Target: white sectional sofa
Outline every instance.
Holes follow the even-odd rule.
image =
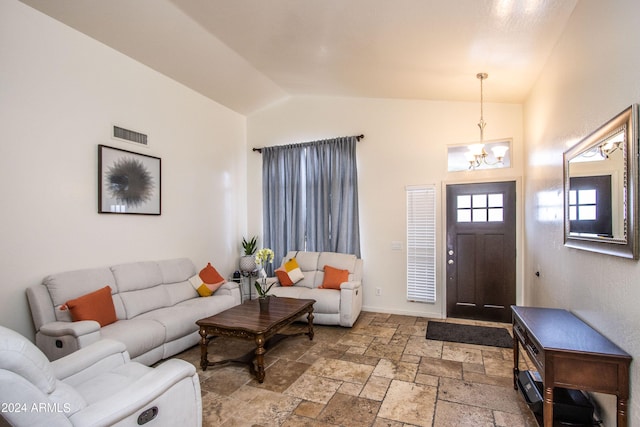
[[[211,297],[200,297],[189,280],[199,273],[191,259],[181,259],[130,263],[105,267],[65,272],[47,276],[41,284],[27,289],[27,295],[36,330],[36,345],[53,361],[103,338],[108,338],[123,342],[132,360],[149,365],[178,353],[198,343],[199,337],[196,321],[240,304],[240,291],[236,282],[225,282]],[[68,301],[105,287],[110,286],[117,321],[102,327],[98,322],[91,320],[72,321],[69,311],[60,309]]]
[[[278,297],[286,297],[306,299],[315,299],[313,323],[328,325],[338,325],[351,328],[357,319],[362,309],[362,285],[363,261],[354,255],[330,252],[315,252],[289,251],[283,259],[282,266],[292,258],[295,258],[304,278],[292,286],[281,286],[278,282],[272,287],[269,293]],[[339,269],[348,270],[348,281],[341,283],[339,289],[326,289],[318,288],[323,284],[325,266],[329,266]],[[270,278],[270,282],[276,281],[276,278]]]

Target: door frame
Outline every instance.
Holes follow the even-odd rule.
[[[443,220],[442,232],[440,248],[442,254],[446,254],[447,248],[447,205],[448,204],[446,187],[450,185],[465,184],[477,184],[497,182],[515,182],[516,200],[516,216],[515,220],[516,236],[516,305],[522,305],[525,300],[524,287],[524,268],[525,264],[524,243],[524,197],[521,177],[512,177],[508,176],[492,177],[483,176],[478,178],[472,177],[465,177],[465,179],[453,180],[443,180],[441,184],[441,192],[442,196],[441,213]],[[446,303],[447,299],[446,264],[446,257],[442,257],[440,261],[440,284],[437,290],[443,299],[441,318],[447,318],[447,308]]]

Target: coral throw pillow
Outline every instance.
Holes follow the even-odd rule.
[[[281,286],[293,286],[294,284],[291,280],[287,272],[284,268],[285,267],[281,267],[277,269],[276,268],[275,273],[277,278]]]
[[[192,285],[201,297],[206,297],[210,296],[221,286],[225,283],[225,280],[209,262],[206,267],[201,270],[199,274],[192,277],[189,280]]]
[[[279,281],[282,286],[291,286],[305,278],[295,258],[291,258],[289,261],[285,262],[283,266],[275,270],[275,273]]]
[[[110,286],[106,286],[98,290],[66,302],[61,308],[62,310],[69,309],[73,321],[90,320],[95,320],[103,327],[117,321],[114,304],[112,299]]]
[[[324,276],[322,285],[318,288],[325,289],[340,289],[340,284],[348,281],[349,277],[349,271],[336,268],[326,265],[324,267]]]

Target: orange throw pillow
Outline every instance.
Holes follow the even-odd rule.
[[[108,325],[117,321],[114,304],[112,299],[110,285],[67,302],[61,309],[69,308],[73,321],[88,320],[93,320],[98,321],[101,327]]]
[[[226,281],[209,262],[206,267],[201,270],[198,274],[190,278],[189,281],[201,297],[207,297],[212,295],[219,287],[223,285]]]
[[[281,286],[293,286],[294,284],[289,276],[289,275],[286,270],[282,267],[281,267],[277,269],[276,268],[275,273]]]
[[[349,271],[336,268],[326,265],[324,267],[324,276],[322,285],[318,288],[327,289],[340,289],[340,284],[348,281],[349,275]]]
[[[209,262],[207,266],[200,271],[199,275],[204,284],[211,285],[219,285],[224,284],[225,280]]]

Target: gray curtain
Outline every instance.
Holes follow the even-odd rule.
[[[263,200],[264,244],[275,251],[274,265],[279,265],[283,256],[290,250],[325,251],[351,253],[360,257],[360,249],[356,149],[357,137],[344,137],[307,143],[263,148]]]
[[[263,160],[263,216],[264,246],[273,249],[275,256],[274,265],[279,266],[282,258],[290,248],[304,248],[305,236],[304,232],[305,222],[304,214],[305,209],[303,196],[304,192],[304,166],[305,152],[304,147],[296,145],[265,147],[262,152]],[[272,268],[268,268],[267,273],[273,274]]]

